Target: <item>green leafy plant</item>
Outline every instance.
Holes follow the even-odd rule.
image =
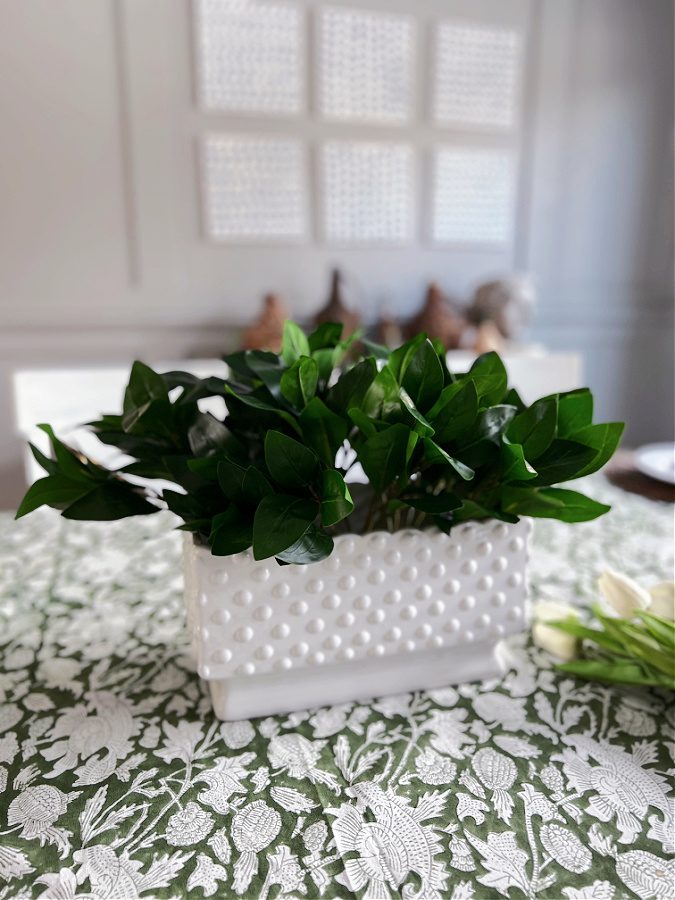
[[[636,610],[634,617],[627,618],[608,615],[599,605],[593,604],[591,608],[595,621],[587,625],[571,621],[550,622],[550,626],[571,635],[578,640],[581,648],[580,658],[560,664],[556,668],[587,680],[636,685],[665,687],[675,691],[675,622],[664,617],[644,610]]]
[[[527,407],[508,384],[504,364],[495,352],[480,356],[466,374],[448,371],[444,350],[421,333],[392,352],[364,341],[362,352],[353,359],[355,337],[344,342],[339,324],[323,324],[308,337],[295,323],[286,322],[281,355],[263,351],[238,352],[224,358],[231,372],[227,381],[197,378],[184,372],[157,373],[139,361],[133,364],[121,414],[107,414],[88,425],[103,443],[116,446],[132,461],[112,472],[60,442],[47,425],[54,457],[31,450],[48,474],[30,487],[16,516],[21,516],[44,504],[60,509],[64,518],[113,519],[169,508],[183,520],[182,529],[192,532],[217,555],[235,554],[252,546],[255,559],[274,557],[281,563],[308,563],[327,557],[339,532],[435,526],[447,532],[457,523],[487,517],[515,523],[521,514],[579,522],[601,516],[609,508],[577,492],[554,485],[594,472],[608,460],[619,442],[623,424],[592,424],[593,399],[587,388],[546,397]],[[224,421],[200,409],[199,401],[211,396],[223,396],[228,410]],[[369,484],[347,485],[346,476],[360,464]],[[350,351],[351,363],[341,366]]]

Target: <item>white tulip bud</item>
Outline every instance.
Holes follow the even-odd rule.
[[[575,637],[545,623],[556,621],[571,621],[575,622],[579,620],[578,611],[572,606],[566,603],[555,601],[543,601],[536,604],[532,611],[533,620],[532,635],[535,645],[547,651],[562,661],[570,661],[576,657],[578,641]]]
[[[615,612],[622,618],[631,619],[639,609],[647,610],[652,602],[649,593],[631,578],[613,570],[608,569],[603,572],[598,581],[598,587],[605,599]]]
[[[675,582],[662,582],[652,587],[649,592],[651,601],[648,611],[653,614],[672,621],[675,620]]]

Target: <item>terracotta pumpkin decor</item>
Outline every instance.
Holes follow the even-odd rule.
[[[247,328],[242,337],[242,349],[249,350],[268,350],[278,353],[282,346],[284,321],[290,317],[283,302],[278,295],[271,293],[265,296],[263,310],[255,321]]]
[[[404,325],[403,330],[406,339],[421,332],[426,333],[431,339],[439,339],[447,349],[455,349],[460,345],[461,337],[466,325],[464,318],[454,310],[438,285],[433,281],[428,288],[425,300],[421,310]]]
[[[342,278],[339,269],[333,269],[331,276],[331,288],[327,303],[317,314],[314,321],[316,326],[326,323],[338,323],[343,325],[342,335],[344,340],[357,330],[361,322],[360,315],[348,307],[343,299]]]

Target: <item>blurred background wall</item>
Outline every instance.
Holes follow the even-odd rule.
[[[514,227],[500,246],[436,246],[429,242],[424,202],[417,208],[413,237],[404,247],[348,247],[322,235],[320,202],[310,206],[308,235],[300,241],[276,245],[214,243],[204,234],[199,146],[206,133],[251,130],[251,116],[201,110],[196,100],[193,6],[185,0],[0,0],[0,417],[0,506],[12,504],[22,491],[21,442],[12,426],[11,372],[18,368],[216,355],[236,343],[235,329],[251,321],[266,290],[279,291],[295,315],[307,317],[325,301],[329,266],[340,263],[355,285],[354,299],[367,322],[382,310],[409,315],[419,306],[427,281],[436,279],[450,296],[464,301],[477,281],[515,271],[533,273],[540,303],[530,336],[554,349],[579,350],[584,356],[587,382],[596,390],[600,418],[628,420],[627,445],[673,437],[673,3],[669,0],[369,0],[339,5],[408,13],[417,20],[416,89],[419,94],[412,122],[405,128],[326,123],[312,113],[315,55],[311,16],[307,28],[309,109],[291,117],[255,117],[255,132],[302,138],[316,179],[318,146],[329,140],[405,140],[419,153],[413,176],[420,194],[427,190],[424,167],[435,143],[446,141],[509,149],[516,161]],[[423,92],[428,77],[429,25],[447,16],[514,25],[523,39],[521,100],[515,124],[505,133],[430,129]]]

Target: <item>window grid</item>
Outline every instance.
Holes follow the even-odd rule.
[[[295,242],[311,237],[330,245],[398,245],[422,242],[435,246],[459,244],[485,248],[512,243],[515,220],[517,119],[519,105],[522,40],[519,28],[449,19],[431,22],[407,14],[338,6],[304,6],[292,0],[194,0],[197,88],[204,113],[247,114],[246,135],[240,135],[234,122],[203,138],[200,162],[206,235],[217,242]],[[427,30],[433,50],[423,85],[417,85],[419,55]],[[311,108],[307,103],[305,66],[310,59],[316,94]],[[285,115],[286,127],[274,130],[273,120]],[[422,127],[424,140],[414,133],[416,120]],[[302,135],[291,125],[293,119],[304,127]],[[418,109],[423,86],[424,119]],[[358,135],[367,126],[367,141]],[[460,133],[454,140],[447,128]]]

